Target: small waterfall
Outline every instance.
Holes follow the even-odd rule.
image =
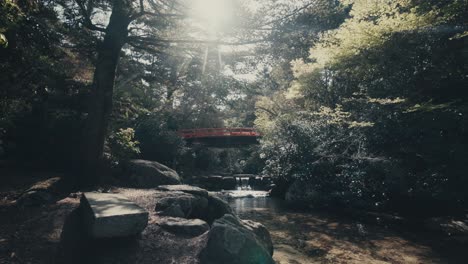
[[[258,198],[263,197],[263,198],[268,196],[268,191],[262,190],[257,190],[255,187],[255,182],[256,176],[251,174],[238,174],[233,176],[236,182],[236,190],[230,190],[222,191],[223,195],[225,195],[230,198]]]
[[[249,177],[236,177],[237,186],[236,187],[237,190],[250,190],[252,189],[250,185],[249,184]]]

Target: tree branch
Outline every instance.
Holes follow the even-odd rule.
[[[237,42],[231,42],[215,40],[210,40],[188,39],[164,39],[151,37],[135,36],[131,36],[127,38],[130,41],[136,41],[150,43],[182,43],[205,44],[209,44],[226,45],[230,45],[234,46],[239,45],[245,45],[259,43],[267,41],[266,39],[252,40],[243,41]]]
[[[278,116],[278,114],[270,110],[260,106],[256,106],[255,108],[261,110],[262,110],[270,114],[270,116],[274,117]]]
[[[266,26],[271,25],[286,19],[290,17],[295,15],[301,11],[308,8],[309,7],[314,4],[316,4],[316,1],[312,1],[300,7],[295,9],[290,13],[282,17],[269,21],[264,24],[260,26],[260,28]]]
[[[131,46],[136,50],[147,51],[145,52],[154,53],[162,54],[165,53],[161,50],[157,49],[158,45],[147,45],[131,42],[126,43]]]
[[[130,17],[132,21],[139,18],[143,16],[147,16],[164,17],[181,17],[179,18],[185,17],[181,14],[171,13],[160,13],[156,12],[142,11],[144,12],[139,12]]]
[[[92,11],[94,7],[94,1],[89,0],[91,1],[88,2],[87,9],[85,6],[82,0],[75,0],[75,1],[77,4],[84,19],[84,23],[83,23],[86,28],[97,31],[104,32],[106,31],[105,28],[99,27],[93,24],[91,18]]]

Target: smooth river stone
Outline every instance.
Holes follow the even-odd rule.
[[[136,235],[143,231],[147,225],[148,221],[148,212],[125,197],[119,194],[85,192],[80,200],[84,211],[84,216],[85,226],[92,237],[99,238],[122,237]]]

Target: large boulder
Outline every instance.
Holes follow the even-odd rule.
[[[240,220],[232,215],[228,214],[214,222],[211,229],[208,234],[208,241],[206,246],[200,254],[200,260],[202,264],[213,264],[217,263],[230,264],[273,264],[272,253],[268,247],[260,237],[259,237],[248,227]]]
[[[206,215],[206,213],[208,206],[208,199],[205,197],[177,191],[169,192],[167,196],[162,198],[157,201],[155,209],[158,214],[163,216],[167,216],[189,218],[201,218]]]
[[[119,194],[103,193],[95,193],[89,192],[87,193],[83,193],[80,204],[83,210],[83,216],[86,230],[92,237],[97,238],[122,237],[137,235],[147,226],[148,220],[148,212],[125,197]]]
[[[54,195],[53,195],[49,192],[42,190],[30,190],[32,191],[27,191],[20,196],[17,200],[17,204],[21,206],[38,206],[46,204],[50,204],[54,202],[56,200]]]
[[[198,218],[212,224],[214,220],[220,218],[226,214],[233,214],[232,208],[230,207],[228,203],[213,193],[209,193],[203,189],[186,185],[171,185],[175,187],[161,186],[157,189],[166,190],[167,194],[157,200],[155,210],[158,215],[164,216],[188,218]]]
[[[170,217],[160,217],[157,222],[157,224],[166,230],[170,232],[178,235],[189,236],[189,237],[198,236],[208,231],[210,226],[204,221],[199,219],[190,219]]]
[[[141,188],[152,188],[156,187],[160,185],[165,185],[180,184],[181,180],[177,172],[174,170],[160,163],[154,161],[142,160],[134,159],[136,160],[130,160],[126,165],[125,171],[124,180],[134,187]]]
[[[208,206],[207,211],[203,219],[209,223],[212,224],[215,220],[220,218],[224,216],[226,214],[234,214],[233,210],[232,209],[228,203],[224,200],[216,195],[217,194],[210,193],[208,197]]]
[[[53,203],[61,194],[67,190],[67,186],[64,181],[61,177],[54,177],[48,179],[37,182],[21,194],[19,198],[17,199],[17,203],[22,206],[36,206],[40,205]]]
[[[242,220],[242,222],[246,228],[247,228],[252,231],[256,235],[258,239],[260,239],[263,244],[267,249],[271,256],[272,254],[273,256],[273,245],[270,234],[266,227],[260,223],[249,220]]]

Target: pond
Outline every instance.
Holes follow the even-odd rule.
[[[412,231],[393,230],[387,226],[365,224],[359,221],[321,211],[304,211],[291,209],[283,200],[267,197],[267,192],[244,190],[222,192],[228,196],[229,203],[241,219],[247,219],[259,222],[265,225],[270,232],[274,246],[274,260],[279,264],[342,263],[463,263],[463,256],[451,253],[444,249],[443,243],[440,239],[428,236],[423,233],[416,233]],[[445,253],[440,255],[441,250]]]

